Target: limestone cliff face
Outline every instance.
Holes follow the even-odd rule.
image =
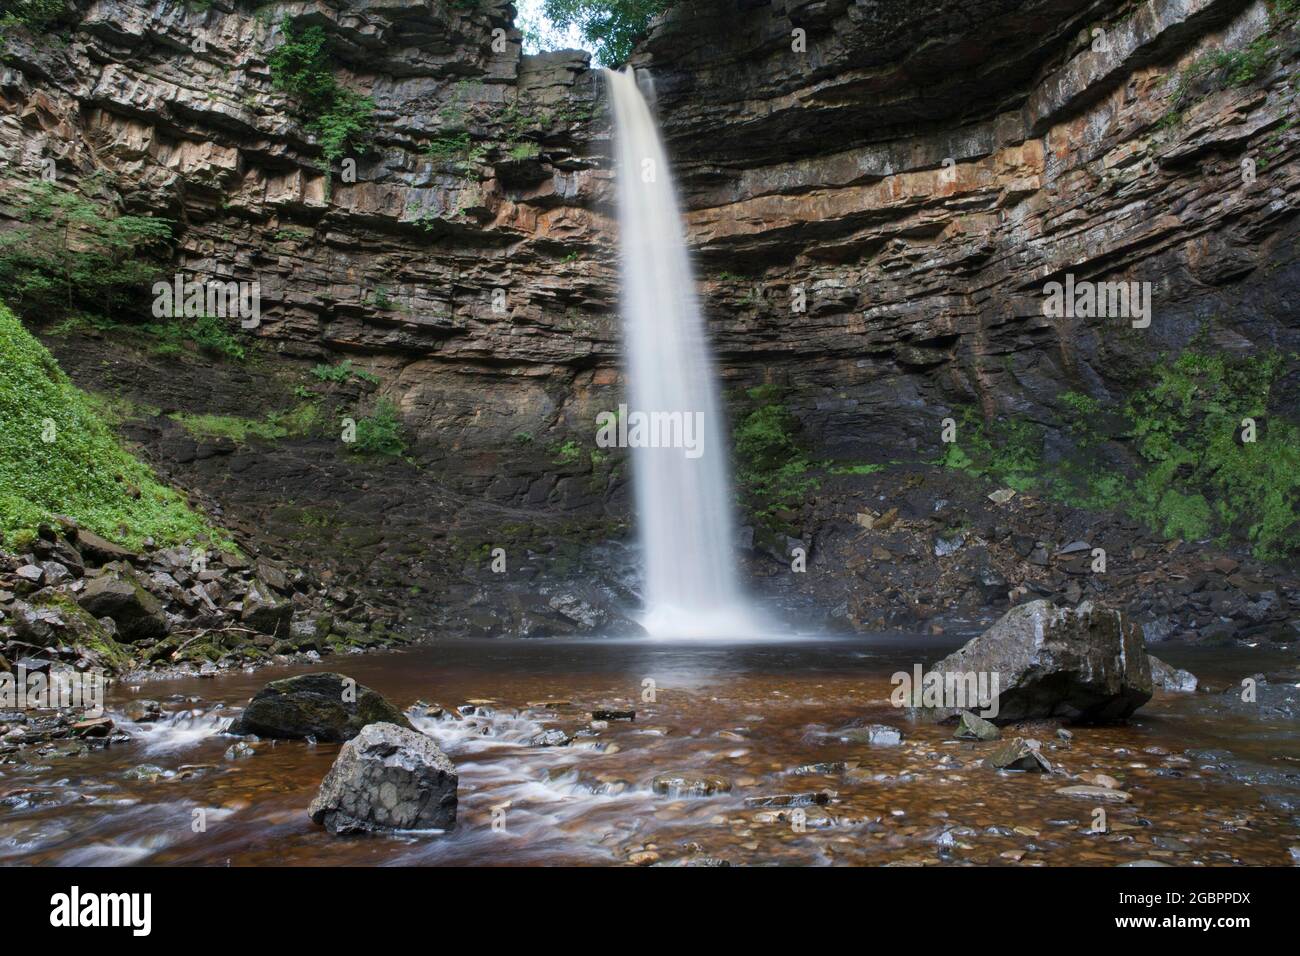
[[[7,158],[3,186],[35,177],[50,157],[65,181],[101,173],[105,192],[130,211],[148,211],[178,221],[177,268],[196,276],[261,282],[263,324],[255,333],[287,361],[335,361],[345,355],[377,375],[431,455],[457,449],[512,452],[536,436],[590,419],[591,392],[613,384],[617,350],[605,142],[595,108],[598,80],[581,53],[522,57],[510,4],[404,0],[254,5],[218,0],[203,10],[180,3],[104,2],[78,3],[76,23],[65,38],[11,37],[0,82],[0,145]],[[294,102],[273,88],[266,55],[279,43],[283,16],[297,26],[322,25],[332,39],[339,82],[376,100],[377,131],[369,150],[355,157],[355,182],[337,167],[327,183],[320,151]],[[461,458],[463,479],[482,490],[507,471],[494,462]],[[198,411],[254,411],[246,399],[216,387]],[[490,492],[502,498],[522,497],[532,483],[506,480]],[[469,150],[444,144],[467,132]]]
[[[939,449],[939,421],[965,403],[1050,423],[1058,394],[1070,388],[1107,398],[1140,363],[1181,345],[1211,316],[1220,346],[1297,348],[1295,34],[1279,37],[1280,52],[1256,82],[1186,96],[1181,118],[1169,119],[1179,71],[1210,49],[1241,49],[1270,27],[1266,5],[1235,0],[977,0],[925,3],[771,0],[694,0],[659,21],[632,60],[652,73],[723,371],[732,384],[780,381],[817,454],[860,459],[928,456]],[[10,37],[0,80],[0,185],[7,191],[53,156],[63,178],[103,173],[103,189],[131,211],[149,210],[179,221],[178,267],[192,273],[261,281],[264,323],[257,333],[287,364],[348,357],[376,374],[420,440],[419,452],[466,492],[500,502],[589,512],[618,506],[619,476],[556,466],[551,444],[571,435],[588,442],[595,413],[618,402],[619,366],[608,127],[599,77],[579,53],[522,57],[509,3],[408,0],[197,5],[79,1],[72,31],[57,41]],[[320,154],[293,102],[273,89],[266,59],[282,17],[325,27],[335,42],[340,81],[375,98],[379,130],[350,182],[336,170],[328,188]],[[1042,287],[1070,272],[1078,279],[1153,282],[1153,322],[1141,331],[1124,321],[1044,318]],[[213,388],[196,411],[255,410],[257,390]],[[464,130],[475,148],[463,156],[431,158],[429,145]],[[1244,182],[1242,158],[1257,160],[1254,183]]]
[[[654,74],[659,109],[690,207],[689,223],[724,367],[736,382],[776,381],[789,386],[789,401],[822,453],[868,460],[934,455],[940,448],[940,421],[961,404],[1052,424],[1059,394],[1072,389],[1104,400],[1119,397],[1126,381],[1161,352],[1179,350],[1208,318],[1218,347],[1246,351],[1267,346],[1294,352],[1300,339],[1294,303],[1300,282],[1296,259],[1296,32],[1276,29],[1268,5],[1227,0],[1154,0],[1093,3],[1069,0],[897,3],[705,0],[670,12],[633,59]],[[1151,282],[1153,303],[1151,327],[1140,330],[1121,319],[1048,319],[1043,314],[1043,287],[1069,273],[1079,280]],[[1246,50],[1264,34],[1275,56],[1251,83],[1185,85],[1179,111],[1172,106],[1185,70],[1206,54]],[[1297,407],[1294,374],[1286,402]],[[807,311],[791,308],[802,289]]]

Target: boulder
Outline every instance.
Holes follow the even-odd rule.
[[[1000,732],[996,725],[974,713],[969,711],[963,711],[961,715],[957,729],[954,736],[963,739],[973,739],[983,741],[991,741],[1000,738]]]
[[[166,617],[158,600],[144,588],[128,568],[106,568],[103,572],[88,581],[78,598],[79,605],[95,618],[108,617],[114,621],[121,636],[131,641],[155,640],[164,636],[168,629]]]
[[[343,747],[308,808],[312,820],[337,835],[380,831],[446,829],[454,825],[456,816],[458,777],[455,766],[430,738],[407,727],[382,722],[367,725]]]
[[[85,561],[92,566],[97,566],[112,562],[131,561],[135,558],[135,554],[129,550],[111,542],[83,528],[78,530],[76,540],[78,550]]]
[[[271,587],[259,579],[254,578],[244,598],[240,619],[244,625],[265,634],[276,636],[288,634],[292,613],[292,604],[278,596]]]
[[[1052,773],[1052,766],[1041,753],[1036,741],[1030,741],[1017,737],[1002,744],[984,758],[986,765],[995,769]]]
[[[1152,655],[1148,655],[1152,679],[1154,686],[1168,691],[1179,692],[1195,692],[1198,685],[1198,679],[1189,671],[1173,667]]]
[[[1015,606],[987,631],[933,666],[941,674],[984,674],[998,678],[995,722],[1004,723],[1033,718],[1059,717],[1082,722],[1102,722],[1126,718],[1152,697],[1152,677],[1141,629],[1118,613],[1083,602],[1076,608],[1061,608],[1044,599]]]
[[[243,713],[231,726],[230,732],[239,735],[255,734],[261,737],[284,739],[302,739],[310,737],[323,742],[342,742],[352,739],[368,724],[385,723],[410,728],[409,722],[396,708],[376,692],[337,673],[316,673],[271,682],[254,696]]]

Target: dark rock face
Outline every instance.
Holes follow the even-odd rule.
[[[78,599],[80,606],[97,618],[108,617],[116,624],[120,634],[129,640],[150,640],[159,638],[167,633],[167,622],[160,603],[136,579],[133,571],[124,567],[106,567],[99,575],[89,580]]]
[[[1102,722],[1126,718],[1152,697],[1152,675],[1140,629],[1118,613],[1083,603],[1077,608],[1059,608],[1046,600],[1019,605],[1006,613],[993,627],[932,667],[933,671],[945,674],[997,674],[998,690],[996,722],[1004,723],[1031,718],[1058,717],[1080,722]]]
[[[379,831],[445,829],[454,825],[456,817],[458,777],[455,766],[428,737],[409,728],[387,723],[372,723],[345,744],[308,809],[312,820],[337,835]]]
[[[343,742],[352,739],[368,724],[381,723],[410,728],[408,720],[378,693],[336,673],[319,673],[288,678],[270,683],[255,695],[244,712],[231,728],[231,733],[281,739],[299,739],[309,737],[325,742]]]

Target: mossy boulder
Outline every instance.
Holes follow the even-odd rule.
[[[328,672],[298,676],[271,682],[254,696],[242,715],[231,727],[230,733],[280,739],[303,739],[310,737],[323,742],[342,742],[352,739],[369,723],[387,723],[410,729],[409,722],[402,713],[378,693],[340,674]]]
[[[33,595],[28,606],[53,628],[56,642],[71,648],[76,655],[96,667],[100,667],[110,672],[119,672],[130,666],[132,659],[128,649],[116,641],[106,628],[90,613],[81,607],[69,596],[61,592],[47,590]]]
[[[101,574],[89,580],[78,599],[79,605],[96,618],[108,617],[113,620],[122,636],[131,641],[150,641],[159,639],[168,632],[168,624],[160,602],[143,587],[133,571],[123,565],[107,565]]]

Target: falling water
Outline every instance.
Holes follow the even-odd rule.
[[[733,535],[726,444],[711,359],[683,237],[680,216],[666,155],[648,104],[631,68],[623,72],[605,71],[616,121],[622,275],[622,314],[629,393],[629,414],[681,413],[683,422],[700,423],[699,454],[693,458],[682,448],[632,447],[632,459],[640,532],[646,563],[646,628],[654,636],[739,636],[752,630],[733,566]]]

